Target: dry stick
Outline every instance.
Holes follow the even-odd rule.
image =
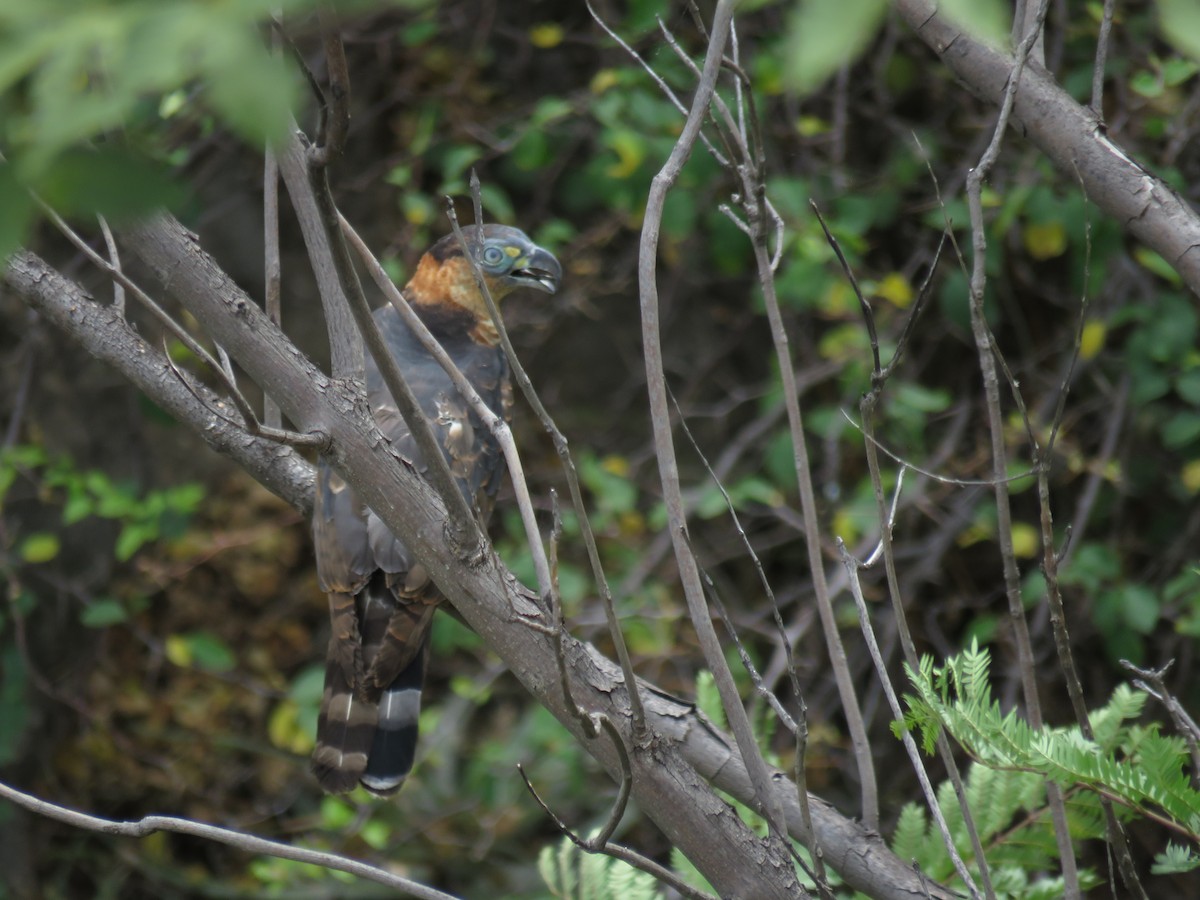
[[[868,828],[877,830],[879,826],[878,792],[869,739],[835,616],[824,568],[816,503],[794,368],[774,282],[775,261],[768,256],[764,219],[774,213],[766,199],[762,171],[763,159],[750,159],[748,144],[743,141],[746,152],[743,164],[737,168],[743,180],[743,203],[780,373],[793,448],[793,461],[798,483],[809,563],[822,628],[852,744],[860,779],[862,819]]]
[[[617,750],[621,774],[618,794],[605,824],[588,839],[581,838],[557,816],[535,790],[521,763],[518,768],[527,789],[535,801],[566,837],[580,849],[589,853],[599,853],[623,860],[682,892],[685,896],[708,897],[692,888],[673,873],[635,851],[608,843],[625,813],[632,788],[632,772],[627,747],[620,732],[610,718],[602,713],[588,713],[576,703],[570,684],[570,677],[564,642],[566,636],[558,577],[558,548],[562,533],[562,520],[556,493],[551,489],[553,525],[550,540],[550,586],[551,612],[556,634],[556,652],[562,689],[565,699],[588,736],[594,740],[603,731],[608,734]]]
[[[1107,423],[1105,433],[1095,461],[1074,509],[1068,526],[1071,530],[1068,542],[1059,552],[1058,562],[1060,567],[1066,565],[1075,547],[1079,546],[1098,495],[1101,483],[1104,479],[1103,473],[1115,452],[1127,411],[1130,388],[1130,377],[1126,371],[1118,384],[1115,398],[1107,409]]]
[[[619,730],[607,715],[587,712],[577,704],[570,690],[563,641],[565,634],[557,576],[557,545],[562,529],[556,495],[552,493],[554,520],[551,545],[552,563],[548,563],[511,435],[506,424],[501,422],[509,438],[504,448],[507,456],[510,445],[514,462],[513,479],[525,522],[527,538],[540,580],[545,569],[545,579],[541,584],[543,599],[551,603],[557,635],[557,654],[564,697],[587,735],[594,740],[604,731],[615,744],[621,771],[619,791],[606,824],[590,839],[582,839],[568,829],[540,798],[523,769],[519,768],[527,788],[535,800],[574,843],[586,852],[611,854],[608,842],[624,815],[632,787],[632,774],[627,747]],[[469,246],[458,222],[452,199],[447,197],[448,214],[454,234],[470,264],[478,288],[484,299],[512,371],[524,394],[555,441],[571,486],[574,506],[588,542],[593,571],[602,594],[608,622],[628,685],[635,736],[644,732],[644,717],[639,690],[602,567],[565,438],[559,431],[538,397],[513,348],[497,304],[491,294],[479,263],[477,246]],[[481,187],[477,174],[472,170],[470,184],[477,233],[482,241],[483,217]],[[625,851],[624,859],[656,876],[663,869],[632,851]]]
[[[548,598],[551,591],[551,576],[522,465],[511,430],[506,422],[489,408],[428,328],[412,309],[401,291],[397,288],[369,248],[345,218],[339,214],[338,219],[342,232],[366,267],[372,279],[428,353],[441,365],[459,392],[495,439],[502,450],[506,462],[533,559],[542,597]]]
[[[319,432],[301,433],[266,427],[259,423],[250,405],[238,389],[228,358],[218,344],[217,350],[222,357],[221,361],[216,360],[172,317],[120,268],[99,255],[46,203],[34,194],[34,200],[60,232],[95,265],[110,276],[116,284],[129,291],[167,330],[182,342],[187,349],[216,373],[229,393],[229,398],[243,419],[238,421],[211,407],[212,414],[254,435],[291,446],[322,446],[328,438]],[[208,405],[175,364],[164,347],[164,360],[172,372],[197,400]],[[120,295],[123,305],[114,310],[124,319],[123,291]]]
[[[1191,775],[1193,783],[1200,783],[1200,727],[1168,689],[1165,682],[1165,675],[1174,663],[1173,659],[1158,669],[1141,669],[1127,660],[1121,659],[1120,664],[1139,678],[1133,684],[1156,699],[1166,707],[1176,728],[1180,732],[1188,746],[1192,761],[1192,771]]]
[[[121,267],[117,245],[112,232],[104,216],[98,214],[97,218],[100,225],[112,266],[119,271]],[[113,285],[114,294],[113,299],[113,308],[120,315],[124,316],[126,296],[124,287],[119,281],[115,281]]]
[[[1008,491],[1000,481],[1006,476],[1007,456],[993,343],[983,308],[983,300],[986,281],[986,235],[983,220],[981,192],[983,183],[996,160],[1011,113],[1021,75],[1030,52],[1039,35],[1047,6],[1046,0],[1041,1],[1034,26],[1025,32],[1008,81],[992,138],[977,165],[967,175],[967,191],[973,247],[970,293],[971,324],[983,379],[991,442],[998,534],[1010,618],[1016,643],[1024,697],[1031,725],[1038,729],[1043,725],[1034,666],[1033,650],[1020,594],[1020,578],[1012,543],[1012,518]],[[1080,897],[1077,867],[1061,789],[1051,782],[1046,782],[1046,789],[1062,866],[1066,896],[1072,900]]]
[[[221,353],[223,365],[215,370],[229,394],[230,398],[240,417],[236,419],[224,413],[218,408],[209,407],[210,413],[230,425],[243,430],[250,435],[264,438],[280,444],[297,447],[313,447],[324,449],[328,446],[329,436],[320,430],[305,433],[295,432],[267,426],[259,422],[252,408],[238,387],[232,371],[232,363],[222,349]],[[163,361],[175,377],[197,401],[208,406],[207,402],[188,378],[187,374],[173,362],[164,338],[162,350]]]
[[[264,308],[269,319],[278,327],[282,328],[281,291],[281,265],[279,219],[279,164],[277,155],[271,146],[267,146],[264,157],[263,174],[264,226]],[[264,391],[263,404],[263,422],[270,427],[279,428],[282,424],[282,417],[277,401]],[[281,54],[282,36],[279,28],[272,28],[271,33],[271,50],[274,55]],[[282,14],[280,10],[273,14],[278,19]]]
[[[760,810],[775,835],[785,833],[780,799],[771,791],[771,777],[761,754],[711,620],[697,566],[686,541],[686,522],[672,435],[662,357],[656,276],[658,238],[665,198],[692,150],[711,103],[734,4],[733,0],[719,0],[714,14],[712,30],[702,74],[684,128],[667,161],[653,179],[647,200],[639,250],[638,277],[647,384],[656,453],[674,548],[690,616],[706,662],[713,675],[738,748],[751,779]]]
[[[628,54],[633,60],[637,62],[679,112],[686,116],[688,110],[674,91],[658,73],[625,41],[602,19],[591,5],[590,0],[586,0],[585,4],[592,17],[604,32]],[[724,168],[728,166],[728,161],[712,144],[708,137],[701,132],[699,139],[717,162]],[[668,37],[668,41],[674,41],[673,37]],[[660,28],[663,27],[660,19]]]
[[[911,312],[903,328],[894,353],[886,368],[881,367],[877,333],[872,309],[864,296],[839,244],[828,228],[816,205],[812,203],[814,211],[858,299],[866,324],[874,361],[871,390],[863,396],[860,406],[864,444],[880,527],[880,541],[877,553],[882,555],[899,639],[908,664],[913,671],[919,670],[919,662],[908,624],[895,562],[892,534],[906,464],[902,464],[890,510],[886,506],[874,433],[875,415],[884,387],[902,360],[917,320],[925,305],[946,239],[944,232]],[[935,740],[938,752],[950,778],[979,869],[985,894],[989,899],[995,896],[987,861],[961,777],[947,738],[942,731]],[[878,678],[890,694],[896,693],[884,665],[877,668]],[[925,793],[930,810],[939,805],[936,795]],[[958,857],[957,848],[950,842],[945,845],[952,858]],[[972,881],[966,881],[974,897],[979,891]],[[865,565],[872,565],[878,554],[873,553]],[[870,622],[863,622],[863,630],[870,629]],[[868,613],[863,603],[859,615]],[[857,581],[857,570],[848,572]],[[921,786],[929,782],[926,772]],[[949,835],[943,831],[943,840]]]
[[[30,811],[71,826],[106,834],[130,837],[142,837],[162,831],[191,835],[231,846],[248,853],[265,855],[345,872],[405,892],[408,896],[430,900],[455,900],[454,896],[368,864],[329,853],[299,848],[242,832],[181,818],[165,816],[147,816],[134,821],[119,821],[97,817],[39,799],[0,782],[0,796]]]
[[[606,618],[610,636],[613,641],[629,695],[634,736],[641,738],[645,729],[645,711],[633,666],[614,606],[612,592],[602,565],[593,529],[584,503],[578,475],[565,435],[560,431],[539,397],[515,352],[498,308],[488,289],[474,254],[467,253],[478,286],[491,315],[515,381],[546,431],[550,435],[567,479],[569,491]],[[477,174],[472,170],[470,185],[478,225],[482,226],[481,189]],[[453,205],[448,203],[448,214],[456,236],[465,247]]]
[[[269,319],[277,326],[281,326],[281,275],[279,217],[279,183],[278,160],[273,150],[268,148],[264,158],[263,177],[264,199],[264,254],[265,298],[264,307]],[[282,423],[279,407],[275,400],[264,392],[263,409],[263,420],[268,427],[279,428]]]
[[[1103,12],[1098,35],[1093,73],[1091,102],[1090,106],[1092,111],[1102,123],[1104,119],[1103,110],[1103,89],[1108,45],[1114,13],[1115,0],[1104,0]]]
[[[778,360],[793,448],[793,463],[797,475],[808,557],[819,616],[854,752],[860,778],[862,817],[865,825],[876,831],[879,826],[878,792],[869,739],[833,608],[823,561],[816,502],[794,369],[790,355],[788,338],[779,305],[765,243],[760,239],[753,243],[771,332]]]
[[[335,379],[363,379],[364,349],[335,264],[330,239],[319,206],[315,184],[324,179],[324,172],[311,166],[309,160],[310,149],[298,126],[293,121],[291,133],[276,152],[282,176],[300,227],[320,298],[330,351],[330,371]]]
[[[332,9],[322,5],[318,10],[318,16],[323,36],[323,44],[329,80],[331,102],[322,104],[322,119],[318,143],[312,157],[313,165],[323,168],[340,159],[344,151],[350,120],[350,81],[343,43],[333,21]]]
[[[138,285],[127,276],[122,269],[102,257],[47,204],[35,195],[34,199],[44,213],[60,232],[98,268],[106,273],[117,283],[129,290],[133,295],[166,329],[183,343],[186,348],[217,373],[224,374],[221,364],[208,353],[190,334]]]
[[[851,593],[855,601],[865,642],[877,671],[893,717],[897,720],[903,720],[903,710],[890,679],[886,677],[886,665],[879,650],[858,575],[859,562],[850,553],[839,536],[837,543],[847,575]],[[956,870],[973,897],[979,897],[978,889],[955,846],[934,790],[920,756],[920,752],[909,730],[904,730],[901,739],[928,803],[931,812]]]
[[[749,220],[744,223],[731,213],[731,218],[751,239],[780,370],[797,474],[810,566],[819,613],[861,780],[861,802],[864,824],[873,829],[879,826],[878,796],[869,740],[833,611],[821,552],[815,502],[796,381],[774,283],[774,274],[780,258],[783,240],[780,236],[774,257],[767,256],[764,217],[770,217],[778,232],[782,232],[782,221],[765,195],[762,153],[752,154],[748,134],[734,126],[729,110],[719,96],[714,95],[715,104],[725,121],[730,134],[726,146],[733,142],[741,155],[741,165],[728,167],[742,180],[741,202]],[[681,51],[671,35],[660,23],[661,29],[682,60],[697,74],[694,63]],[[758,133],[757,117],[753,106],[753,92],[747,92],[752,133]],[[739,108],[739,120],[744,123],[743,109]]]
[[[899,639],[908,665],[915,672],[919,670],[919,661],[909,628],[897,571],[892,536],[895,502],[891,511],[886,509],[878,455],[874,441],[874,410],[880,394],[873,390],[862,401],[864,445],[881,528],[880,546]],[[936,746],[953,788],[973,850],[986,898],[995,898],[990,870],[967,797],[959,769],[944,731],[937,735]],[[895,694],[886,668],[879,668],[877,675],[889,694]],[[936,794],[925,793],[931,811],[939,806]],[[953,858],[959,857],[957,849],[951,842],[946,848]],[[973,881],[965,881],[974,896],[979,894]],[[859,615],[868,614],[864,604]],[[900,487],[898,482],[895,500],[898,500]],[[922,787],[928,782],[925,774]],[[870,625],[864,622],[864,630]]]
[[[1093,741],[1094,735],[1078,670],[1074,661],[1058,574],[1060,561],[1055,539],[1050,501],[1049,474],[1050,462],[1064,414],[1066,400],[1078,361],[1088,310],[1087,284],[1090,276],[1091,232],[1090,220],[1085,217],[1085,247],[1083,269],[1083,293],[1070,360],[1059,391],[1049,437],[1044,448],[1040,445],[1020,391],[998,348],[994,348],[996,358],[1002,366],[1026,428],[1033,455],[1038,493],[1040,530],[1042,543],[1042,567],[1046,585],[1046,597],[1060,668],[1063,673],[1072,707],[1083,737]],[[1136,870],[1123,829],[1113,810],[1111,802],[1102,795],[1101,802],[1105,817],[1107,841],[1114,850],[1123,882],[1129,890],[1144,898],[1145,892]]]
[[[589,853],[602,852],[642,870],[668,885],[685,897],[695,900],[717,900],[717,898],[690,885],[675,873],[644,856],[620,845],[609,845],[602,851],[597,850],[590,846],[590,842],[579,837],[555,814],[536,792],[525,772],[523,765],[518,762],[518,769],[527,789],[546,815],[567,838],[580,849]]]
[[[778,632],[781,636],[789,679],[799,708],[796,720],[790,716],[773,691],[768,687],[751,659],[732,624],[711,578],[702,572],[708,593],[723,621],[755,688],[767,701],[785,727],[792,733],[795,741],[795,754],[793,772],[804,826],[810,838],[808,845],[815,870],[811,875],[824,896],[830,893],[823,852],[812,825],[804,761],[808,738],[807,707],[799,681],[790,643],[775,594],[749,538],[742,525],[731,497],[693,435],[675,397],[668,387],[670,398],[678,416],[681,428],[725,501],[728,512],[738,534],[757,571],[760,583],[769,602]]]

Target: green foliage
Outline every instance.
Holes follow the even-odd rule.
[[[887,8],[882,0],[805,0],[798,5],[791,29],[790,63],[787,72],[789,82],[796,91],[807,92],[814,90],[838,69],[853,62],[873,38]]]
[[[1191,0],[1157,0],[1163,35],[1182,52],[1189,55],[1194,59],[1200,60],[1200,8]]]
[[[1185,873],[1200,868],[1200,853],[1193,849],[1170,842],[1165,850],[1157,855],[1151,869],[1152,874],[1161,875]]]
[[[609,856],[584,852],[568,839],[564,837],[557,846],[550,845],[543,848],[538,857],[538,870],[553,896],[567,900],[657,900],[662,897],[656,879],[626,863]]]
[[[1147,696],[1120,684],[1107,704],[1089,715],[1095,739],[1085,740],[1078,727],[1033,729],[1014,711],[1004,713],[991,694],[989,653],[973,643],[970,649],[939,666],[925,656],[918,672],[908,671],[915,693],[906,695],[907,713],[893,729],[916,731],[926,752],[932,753],[936,737],[943,729],[966,749],[975,761],[967,773],[967,799],[999,888],[1018,896],[1043,896],[1053,886],[1029,882],[1027,873],[1054,868],[1057,852],[1045,802],[1045,781],[1053,781],[1065,790],[1070,831],[1075,839],[1101,838],[1105,832],[1098,798],[1102,794],[1116,801],[1122,814],[1170,820],[1180,832],[1200,841],[1200,796],[1185,773],[1190,761],[1182,739],[1160,735],[1157,724],[1145,727],[1133,723],[1141,714]],[[901,814],[892,843],[898,855],[920,861],[922,869],[941,881],[955,875],[938,832],[928,821],[923,807],[910,803]],[[964,821],[949,781],[941,786],[937,797],[959,852],[971,856]],[[1185,864],[1177,852],[1171,858],[1175,864]]]
[[[41,448],[33,445],[20,445],[0,451],[0,510],[7,493],[19,474],[36,480],[43,499],[62,505],[61,519],[63,526],[70,526],[92,516],[115,521],[120,525],[113,552],[118,561],[127,561],[148,542],[176,537],[183,533],[189,517],[204,499],[206,489],[198,483],[183,484],[164,489],[142,492],[132,483],[115,483],[102,471],[81,469],[67,456],[52,457]],[[21,558],[28,563],[46,563],[57,557],[60,544],[59,537],[46,531],[24,536],[20,545]]]
[[[164,149],[151,134],[184,108],[180,96],[195,97],[216,119],[256,145],[283,136],[299,96],[299,80],[289,57],[271,53],[256,28],[278,11],[293,15],[314,7],[314,0],[205,0],[103,0],[99,2],[0,0],[0,151],[0,205],[6,212],[0,238],[0,260],[20,242],[35,213],[24,188],[32,188],[63,213],[84,215],[98,212],[116,218],[139,214],[165,204],[178,203],[183,195],[162,164]]]

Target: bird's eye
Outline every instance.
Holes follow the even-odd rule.
[[[493,246],[488,246],[483,249],[482,259],[484,263],[490,266],[495,266],[502,262],[504,258],[504,253],[499,247]]]

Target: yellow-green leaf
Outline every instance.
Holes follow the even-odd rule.
[[[612,178],[625,179],[636,173],[644,158],[645,152],[645,146],[641,137],[633,131],[613,131],[608,135],[606,142],[608,146],[618,157],[618,161],[607,168],[605,174]]]
[[[1036,260],[1045,260],[1054,258],[1063,254],[1067,247],[1067,237],[1066,230],[1062,222],[1055,221],[1040,223],[1032,223],[1026,226],[1023,231],[1023,242],[1028,253]]]
[[[169,635],[165,642],[165,655],[170,662],[177,666],[186,668],[190,666],[192,661],[191,649],[186,639],[179,635]]]
[[[787,43],[785,77],[790,86],[801,93],[808,93],[819,87],[825,79],[842,67],[852,64],[874,37],[888,5],[882,0],[804,0],[798,7],[792,21]]]
[[[556,23],[544,23],[532,27],[529,31],[530,42],[536,47],[543,49],[553,48],[562,42],[564,35],[564,29]]]
[[[1039,532],[1035,527],[1027,523],[1013,523],[1011,531],[1014,555],[1019,558],[1032,558],[1038,555],[1041,546]]]
[[[1082,331],[1080,345],[1080,359],[1085,360],[1092,360],[1103,348],[1106,337],[1106,324],[1097,320],[1086,323]]]
[[[1200,458],[1189,462],[1183,466],[1181,473],[1181,479],[1184,486],[1188,493],[1194,495],[1200,492]]]
[[[44,532],[40,532],[28,536],[21,544],[20,555],[25,562],[37,564],[47,562],[57,557],[60,550],[60,542],[56,535]]]
[[[891,272],[880,281],[876,291],[877,295],[889,301],[897,307],[906,308],[911,304],[915,296],[911,284],[903,275],[897,272]]]

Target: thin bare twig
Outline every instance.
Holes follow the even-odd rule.
[[[905,468],[901,468],[890,509],[885,508],[881,471],[874,436],[875,409],[881,397],[882,380],[862,399],[864,446],[880,523],[879,553],[882,557],[899,640],[907,663],[914,672],[919,669],[919,661],[908,623],[895,562],[892,534]],[[995,893],[987,860],[959,770],[945,734],[939,733],[936,746],[955,793],[980,874],[985,896],[994,899]],[[877,666],[877,676],[890,700],[896,693],[881,657]],[[857,600],[860,595],[856,560],[854,565],[844,564]],[[860,617],[869,615],[864,602],[860,607]],[[937,803],[936,798],[926,793],[927,802]],[[862,626],[865,631],[871,628],[869,621],[864,621]],[[977,895],[977,888],[968,880],[973,895]],[[873,632],[867,643],[872,645],[875,641]],[[956,853],[956,849],[948,848],[951,853]]]
[[[228,845],[248,853],[287,859],[343,872],[405,892],[410,896],[427,900],[455,900],[454,896],[377,867],[335,854],[299,848],[246,833],[187,819],[165,816],[147,816],[134,821],[119,821],[97,817],[37,798],[0,782],[0,796],[39,815],[73,826],[105,834],[129,837],[142,837],[164,831],[190,835]]]
[[[322,431],[303,433],[266,426],[258,421],[250,405],[238,388],[231,373],[224,368],[218,368],[217,371],[239,415],[236,419],[207,403],[190,381],[184,371],[178,367],[171,357],[164,341],[163,358],[170,371],[198,402],[205,405],[211,414],[234,426],[242,428],[249,434],[289,446],[326,448],[330,437]]]
[[[1014,634],[1027,713],[1033,728],[1042,727],[1042,717],[1031,641],[1020,593],[1020,578],[1013,547],[1011,511],[1009,493],[1000,482],[1007,474],[1007,456],[993,342],[984,311],[986,235],[982,207],[982,186],[997,158],[1013,107],[1022,72],[1040,34],[1047,7],[1047,0],[1041,0],[1034,23],[1028,28],[1028,15],[1019,10],[1015,18],[1022,36],[990,142],[976,165],[967,176],[967,194],[973,243],[973,255],[970,282],[970,309],[972,329],[983,379],[991,445],[998,534],[1010,621]],[[1048,781],[1046,787],[1063,872],[1065,895],[1072,900],[1080,897],[1078,872],[1061,789]]]
[[[113,234],[104,216],[99,214],[97,217],[109,255],[109,260],[114,269],[121,271],[121,265],[117,245]],[[118,281],[114,281],[113,309],[120,315],[124,315],[126,298],[124,286]]]
[[[264,189],[264,307],[269,319],[278,327],[282,327],[281,294],[281,271],[279,221],[279,174],[278,160],[274,151],[268,147],[264,159],[263,179]],[[279,407],[273,398],[264,392],[263,409],[263,420],[266,427],[280,428],[282,423]]]
[[[522,764],[518,764],[518,770],[529,792],[544,812],[573,844],[586,853],[602,853],[627,863],[649,874],[690,900],[718,900],[714,896],[696,889],[670,870],[624,846],[607,843],[603,848],[592,847],[590,841],[579,837],[554,813],[538,794],[526,774]]]
[[[336,27],[331,9],[323,6],[318,9],[318,16],[323,34],[324,51],[329,79],[329,101],[325,103],[325,97],[322,92],[322,112],[317,144],[310,153],[312,164],[323,169],[340,159],[344,152],[350,119],[350,82],[344,46]]]
[[[771,777],[757,745],[752,728],[712,624],[697,565],[686,538],[687,527],[672,434],[662,350],[657,287],[657,248],[665,198],[692,150],[709,111],[735,3],[730,0],[719,0],[713,17],[712,32],[702,72],[685,125],[667,161],[653,179],[647,199],[639,250],[638,277],[645,362],[655,448],[674,549],[690,616],[707,666],[711,670],[739,751],[751,779],[760,810],[771,827],[772,842],[778,844],[785,831],[780,801],[771,789]]]
[[[886,665],[879,650],[858,575],[859,562],[850,554],[839,536],[837,542],[849,583],[851,593],[855,601],[864,638],[894,719],[902,720],[904,716],[897,694],[886,673]],[[901,736],[902,742],[921,787],[931,814],[941,834],[945,846],[957,873],[974,898],[979,897],[979,891],[955,845],[918,748],[911,734],[906,729]]]
[[[1168,689],[1165,682],[1165,675],[1174,664],[1173,659],[1158,669],[1143,669],[1124,659],[1120,659],[1121,666],[1138,677],[1134,685],[1156,699],[1165,706],[1175,726],[1188,746],[1192,761],[1192,771],[1191,776],[1194,783],[1200,782],[1200,727],[1178,700]]]
[[[1109,39],[1114,15],[1115,0],[1104,0],[1103,12],[1097,38],[1095,58],[1093,69],[1092,90],[1090,108],[1100,122],[1104,122],[1103,102],[1104,80]]]

